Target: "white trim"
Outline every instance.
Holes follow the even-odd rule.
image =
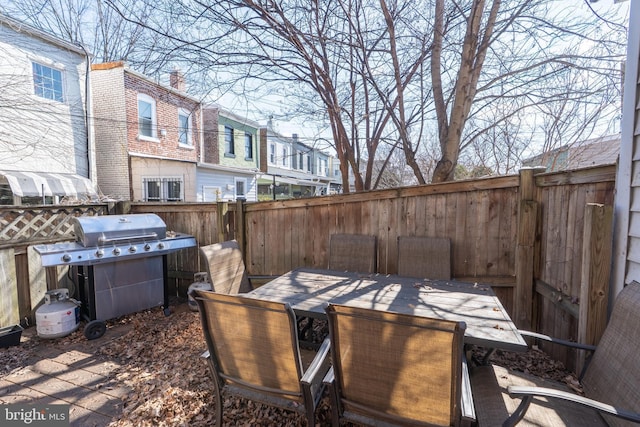
[[[255,176],[256,173],[260,172],[260,170],[255,168],[252,169],[236,167],[218,165],[207,163],[198,162],[197,165],[198,168],[216,170],[233,173],[245,175],[250,176]]]
[[[178,108],[178,144],[181,148],[185,148],[194,149],[193,136],[193,127],[192,114],[187,110],[183,108]],[[182,129],[180,120],[180,116],[186,116],[187,120],[187,143],[182,143],[180,140],[180,136]]]
[[[137,115],[138,139],[143,140],[156,142],[160,142],[158,138],[157,129],[157,119],[156,100],[152,97],[146,94],[142,93],[137,93],[137,100],[136,107]],[[151,135],[143,135],[140,130],[140,114],[139,105],[140,101],[150,104],[151,108]]]
[[[629,238],[629,231],[631,200],[631,190],[633,159],[634,131],[636,124],[636,107],[638,100],[638,79],[640,75],[638,64],[640,60],[640,25],[630,25],[629,27],[623,101],[623,114],[621,126],[621,142],[619,164],[616,179],[616,191],[614,203],[614,251],[613,258],[614,262],[612,276],[610,297],[615,297],[622,289],[625,283],[628,263],[627,262]],[[629,22],[638,22],[640,18],[640,3],[633,0],[630,4],[630,15]],[[632,279],[640,281],[640,276]],[[608,298],[611,303],[615,298]]]

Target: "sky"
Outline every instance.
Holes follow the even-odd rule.
[[[332,138],[326,122],[309,123],[297,120],[293,114],[286,115],[288,99],[275,95],[257,100],[253,100],[249,106],[242,99],[230,94],[221,97],[218,102],[226,108],[256,121],[262,125],[266,125],[270,112],[276,112],[272,121],[275,130],[286,137],[296,133],[305,143],[319,145],[319,148],[323,149],[322,145],[327,145],[324,141]],[[598,0],[594,2],[587,0],[552,0],[553,7],[559,10],[570,9],[572,13],[584,14],[586,18],[591,18],[593,13],[589,6],[598,14],[602,14],[613,8],[621,15],[628,15],[630,0]]]

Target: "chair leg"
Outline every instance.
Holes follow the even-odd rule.
[[[223,410],[222,388],[220,382],[220,378],[219,378],[213,365],[213,361],[209,358],[209,362],[212,374],[213,384],[214,382],[215,403],[216,423],[215,425],[219,427],[222,426]]]

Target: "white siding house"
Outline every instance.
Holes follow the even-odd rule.
[[[639,67],[640,59],[640,25],[630,23],[640,23],[640,1],[630,1],[630,8],[628,45],[624,87],[623,115],[621,131],[621,145],[619,165],[616,182],[615,215],[615,230],[613,278],[612,283],[614,296],[618,293],[624,285],[634,281],[640,281],[640,71]]]
[[[81,199],[96,193],[90,180],[95,176],[95,162],[89,114],[91,104],[86,89],[89,85],[88,54],[81,48],[0,14],[0,160],[0,203],[7,204],[26,202],[30,198],[51,203],[64,196],[76,196]]]

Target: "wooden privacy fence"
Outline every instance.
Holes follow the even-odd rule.
[[[244,225],[246,264],[251,274],[267,275],[280,274],[298,266],[327,267],[329,236],[335,233],[371,234],[378,237],[378,271],[391,274],[397,272],[397,237],[405,235],[451,238],[453,278],[491,284],[519,327],[538,330],[566,339],[596,341],[605,323],[612,242],[612,209],[616,169],[611,165],[574,171],[540,174],[534,169],[524,169],[519,176],[500,177],[318,198],[248,204],[237,213],[245,216],[236,222]],[[554,355],[573,369],[581,356],[553,349]]]
[[[194,235],[201,246],[234,238],[240,241],[249,274],[258,275],[281,274],[297,267],[327,267],[329,236],[338,233],[375,235],[378,240],[378,271],[384,274],[397,273],[397,236],[425,236],[450,238],[452,245],[452,275],[457,279],[491,284],[518,326],[536,330],[566,339],[596,341],[606,318],[611,249],[612,210],[616,167],[612,165],[574,171],[542,174],[527,168],[518,175],[296,200],[249,203],[169,203],[123,203],[116,206],[83,207],[91,214],[127,213],[156,213],[167,223],[167,229]],[[30,295],[32,259],[26,256],[27,246],[47,240],[54,241],[68,236],[68,230],[59,235],[36,232],[38,224],[45,223],[55,209],[59,216],[80,214],[65,207],[47,207],[38,215],[26,216],[23,220],[6,219],[1,225],[0,236],[31,236],[18,241],[11,237],[0,241],[5,250],[0,260],[16,276],[0,286],[1,308],[20,306],[11,317],[22,319],[34,309],[37,299]],[[204,271],[196,247],[169,254],[169,269],[177,290],[183,293],[197,271]],[[573,368],[580,355],[551,349],[555,357]],[[55,286],[56,275],[50,274],[49,286]],[[40,285],[35,296],[44,294]]]

